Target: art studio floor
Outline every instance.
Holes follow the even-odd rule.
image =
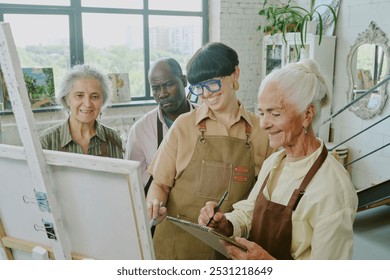
[[[378,207],[362,211],[357,213],[354,225],[355,245],[353,255],[353,260],[390,260],[390,205],[383,205]]]

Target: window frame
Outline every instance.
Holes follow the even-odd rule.
[[[154,100],[148,80],[148,70],[150,66],[149,21],[149,16],[194,16],[201,17],[202,21],[202,46],[208,41],[209,33],[208,0],[202,0],[202,8],[200,12],[192,11],[151,10],[149,10],[148,0],[143,0],[143,9],[114,8],[96,7],[85,7],[81,6],[81,0],[70,0],[70,6],[48,5],[4,4],[0,4],[0,21],[4,21],[4,14],[23,14],[34,15],[38,14],[47,15],[65,15],[69,17],[69,34],[70,62],[71,66],[80,63],[84,63],[84,46],[82,34],[82,13],[116,14],[141,15],[143,19],[144,33],[144,69],[145,95],[140,97],[132,97],[132,101],[127,104],[112,104],[112,107],[116,107],[131,106],[131,103],[139,105],[149,104]]]

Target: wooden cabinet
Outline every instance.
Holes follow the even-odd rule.
[[[286,33],[286,43],[283,39],[281,34],[271,35],[265,35],[263,41],[263,52],[262,75],[262,79],[274,69],[281,67],[288,63],[295,62],[304,58],[310,58],[315,60],[319,65],[321,70],[325,75],[329,84],[329,88],[331,92],[330,101],[332,97],[334,72],[335,51],[336,37],[334,36],[322,36],[321,44],[319,46],[319,35],[307,34],[306,42],[304,48],[300,48],[300,41],[301,43],[300,33]],[[317,135],[325,141],[329,141],[329,124],[321,126]],[[330,107],[331,101],[327,107],[321,112],[321,124],[330,114]]]

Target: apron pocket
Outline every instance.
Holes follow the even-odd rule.
[[[196,192],[196,196],[210,199],[219,200],[223,194],[226,190],[230,191],[232,175],[233,164],[231,163],[218,162],[208,161],[203,160],[201,166],[201,170]]]

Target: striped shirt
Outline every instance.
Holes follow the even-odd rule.
[[[88,150],[88,155],[102,156],[123,159],[123,153],[122,142],[118,132],[96,121],[95,123],[96,134],[90,140]],[[67,120],[61,124],[57,125],[42,132],[40,139],[43,149],[61,151],[83,154],[82,148],[76,141],[72,139]]]

